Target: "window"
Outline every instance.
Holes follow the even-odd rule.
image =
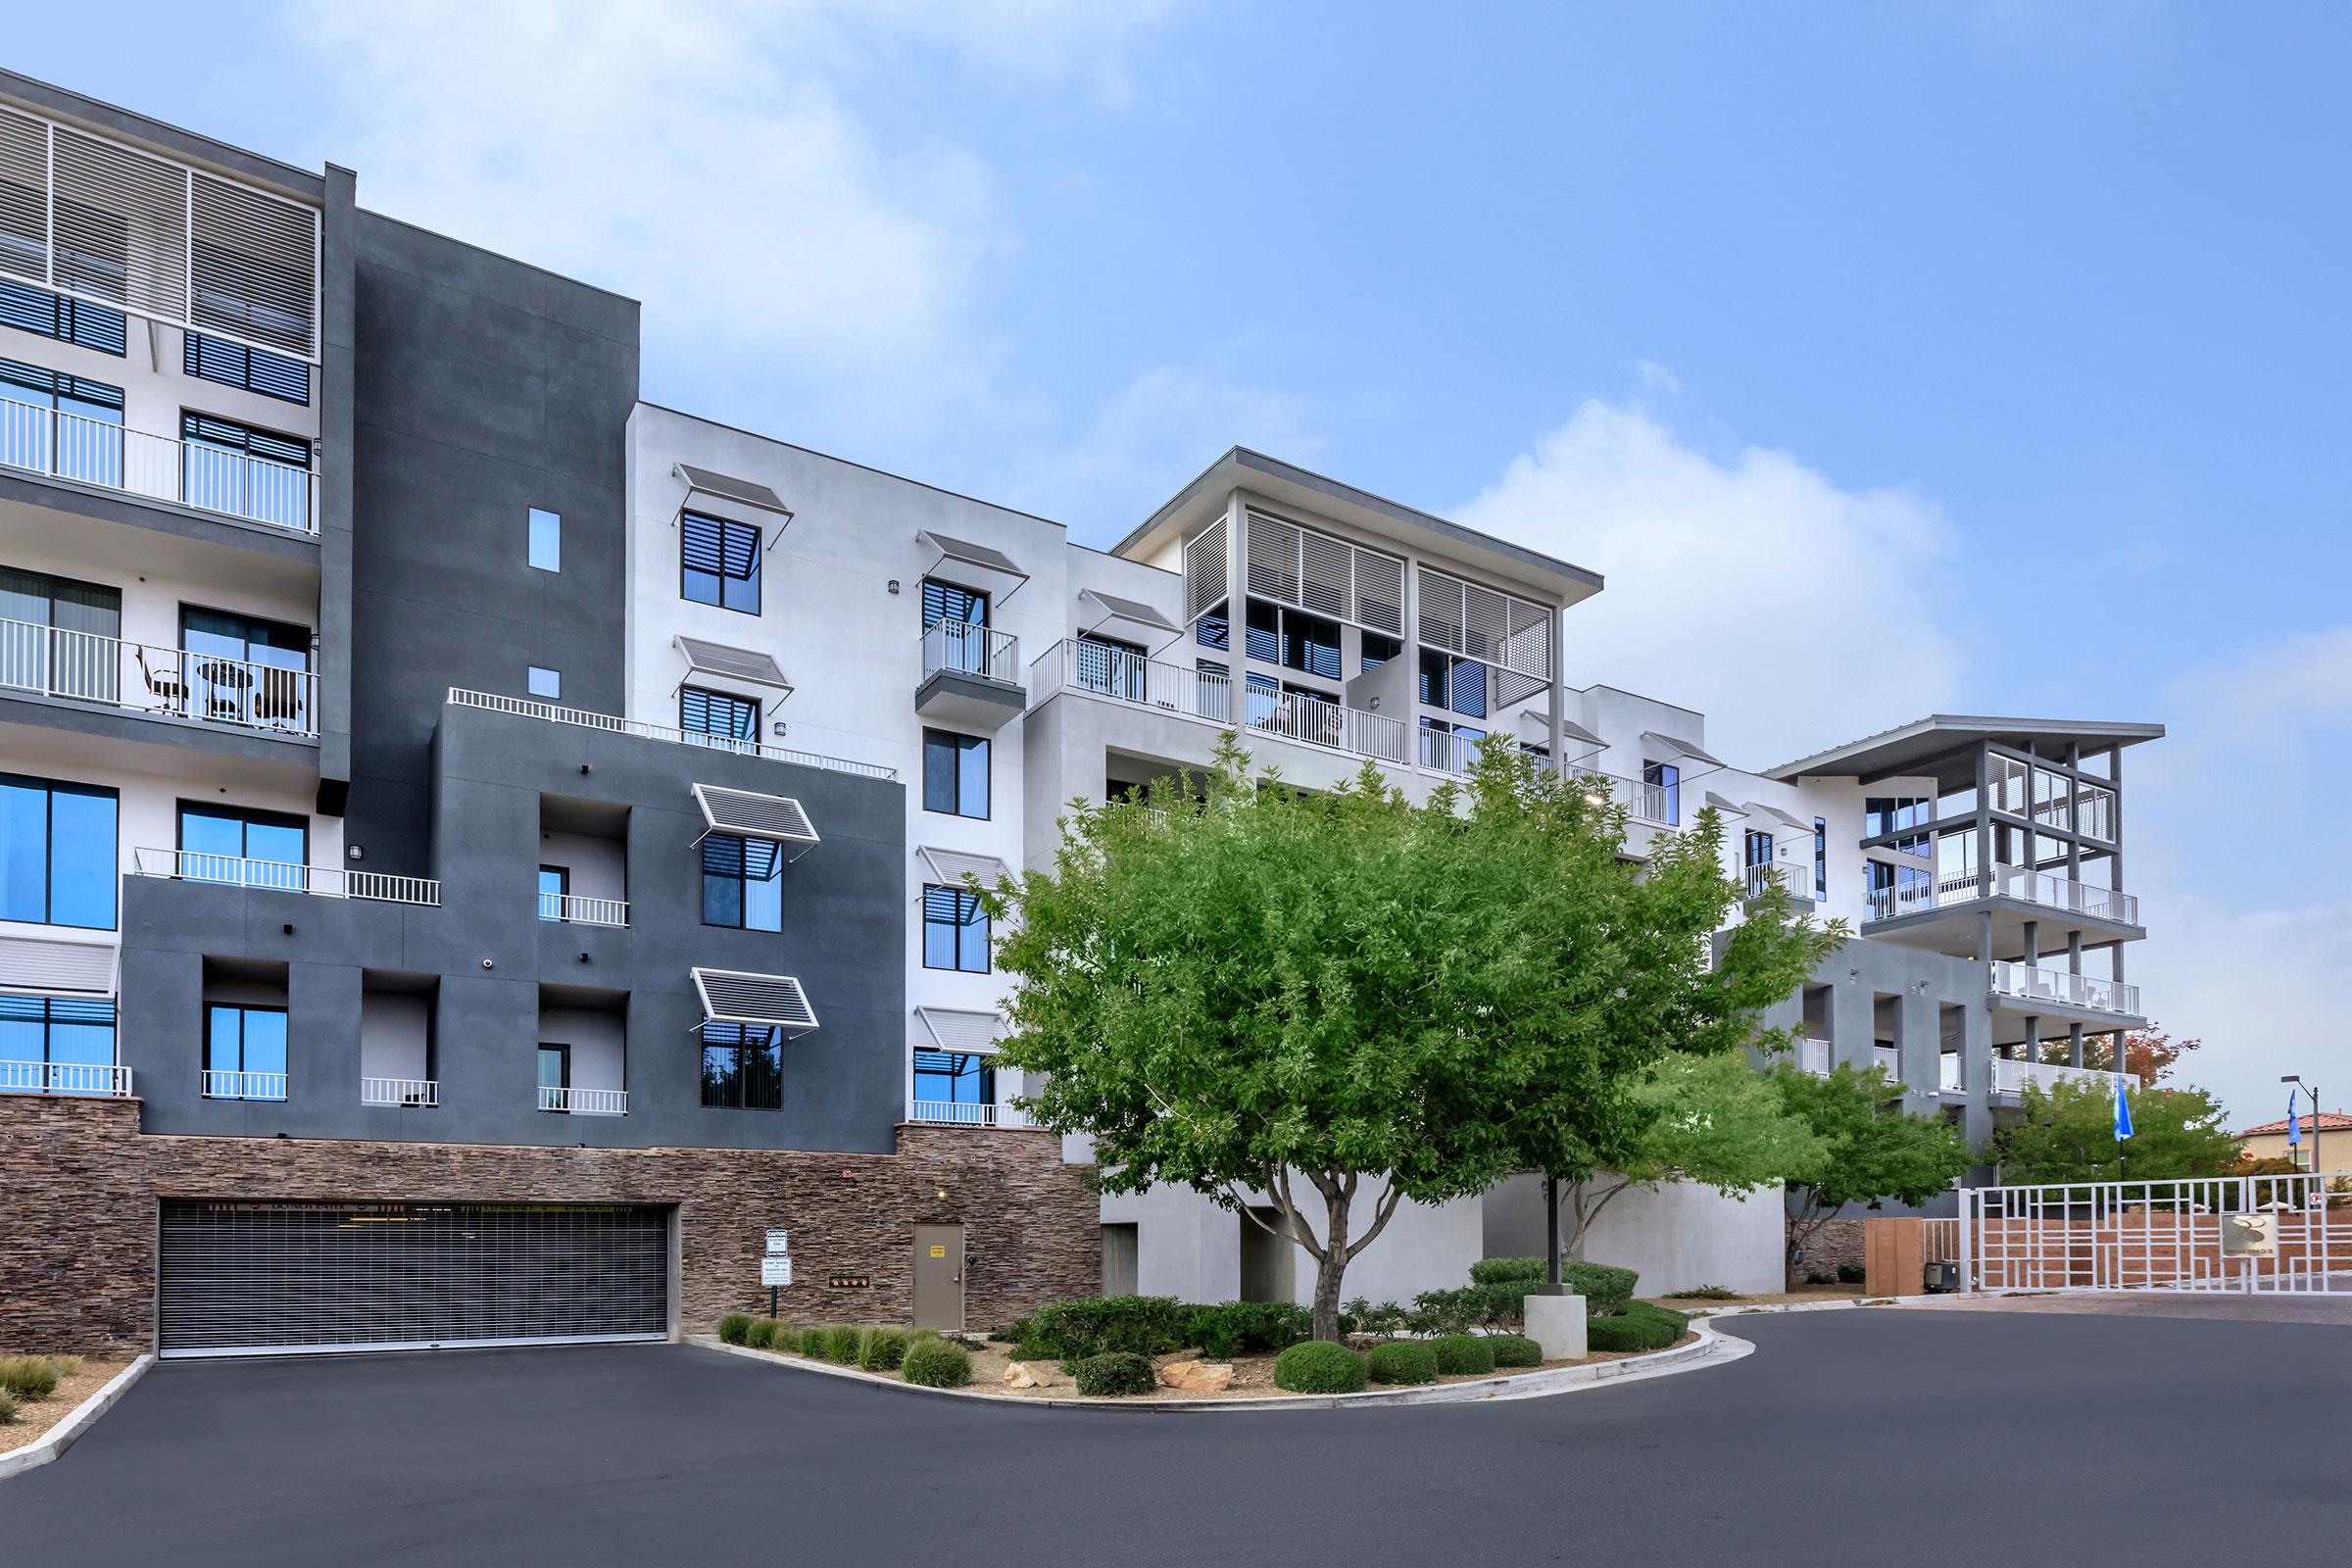
[[[1826,819],[1818,816],[1814,819],[1813,830],[1814,878],[1814,898],[1817,903],[1827,901],[1827,838]]]
[[[992,1057],[985,1054],[916,1050],[913,1054],[913,1099],[919,1103],[995,1104],[995,1077]]]
[[[1334,680],[1342,678],[1339,622],[1322,616],[1253,599],[1247,603],[1245,651],[1248,658]]]
[[[923,896],[923,965],[928,968],[986,974],[990,967],[990,921],[976,891],[927,884]]]
[[[178,811],[179,876],[189,879],[302,891],[307,883],[307,820],[301,817],[245,809],[232,806],[182,802]]]
[[[117,791],[89,786],[0,773],[0,919],[109,930],[116,928],[119,853],[117,845]]]
[[[562,518],[559,514],[535,507],[528,509],[528,563],[531,567],[551,572],[560,572],[561,566]]]
[[[990,598],[986,593],[958,585],[926,578],[921,585],[921,611],[924,631],[944,619],[984,626],[989,624]]]
[[[0,360],[0,398],[54,412],[57,417],[28,419],[24,441],[8,454],[9,464],[80,481],[119,488],[122,485],[122,390],[117,387],[12,361]]]
[[[680,728],[689,734],[711,736],[746,747],[758,745],[760,706],[757,701],[725,693],[687,686],[680,691]]]
[[[1229,721],[1231,714],[1231,689],[1230,670],[1225,663],[1199,659],[1196,663],[1199,703],[1198,711],[1202,717],[1217,721]]]
[[[190,505],[303,531],[310,526],[310,442],[201,413],[182,411],[181,500]]]
[[[1401,655],[1402,645],[1399,639],[1373,632],[1365,632],[1360,634],[1359,672],[1381,667]]]
[[[1221,604],[1196,617],[1196,639],[1200,646],[1228,652],[1230,640],[1229,620]]]
[[[240,388],[287,402],[307,405],[310,398],[310,368],[305,362],[191,331],[183,333],[183,370],[186,375]]]
[[[121,651],[110,641],[121,633],[121,592],[116,588],[0,566],[0,622],[16,623],[0,626],[0,687],[111,704],[121,700]]]
[[[0,279],[0,324],[117,356],[126,354],[126,322],[123,315],[105,307],[7,279]]]
[[[1642,774],[1642,782],[1660,792],[1663,819],[1668,825],[1680,825],[1679,803],[1680,771],[1678,765],[1654,761],[1645,761]]]
[[[185,700],[191,712],[221,721],[307,730],[311,633],[307,627],[183,605],[181,614],[181,638],[188,688]]]
[[[1932,816],[1929,801],[1924,798],[1870,798],[1866,799],[1865,837],[1876,837],[1928,825]]]
[[[1475,660],[1453,656],[1440,650],[1422,648],[1419,657],[1419,700],[1423,705],[1448,710],[1474,718],[1488,715],[1488,673],[1486,665]]]
[[[0,995],[0,1061],[34,1063],[57,1067],[110,1067],[116,1062],[116,1010],[111,1001],[47,998]],[[53,1093],[94,1093],[103,1081],[102,1074],[43,1074]]]
[[[287,1010],[282,1007],[213,1004],[207,1009],[205,1097],[210,1098],[281,1101],[287,1098],[288,1049]]]
[[[538,869],[538,918],[544,922],[560,922],[564,918],[563,901],[568,890],[568,871],[566,867],[542,865]]]
[[[990,817],[989,739],[928,729],[924,731],[923,771],[924,809],[932,811],[982,819]]]
[[[536,1085],[538,1092],[538,1108],[544,1111],[567,1111],[566,1093],[569,1087],[568,1075],[569,1048],[567,1044],[542,1042],[538,1045],[536,1062]]]
[[[781,848],[773,842],[713,833],[703,839],[703,924],[767,932],[781,931]]]
[[[758,527],[738,521],[711,517],[689,512],[682,514],[681,595],[685,600],[757,615],[760,613],[761,537]]]
[[[781,1110],[781,1070],[782,1031],[774,1026],[712,1022],[702,1027],[702,1103],[709,1107]]]
[[[1147,701],[1148,653],[1142,646],[1082,632],[1074,641],[1077,682],[1082,688],[1139,703]]]
[[[560,670],[542,666],[532,665],[527,668],[527,688],[531,696],[549,700],[560,700],[562,695],[562,679]]]
[[[1751,896],[1762,893],[1765,883],[1765,873],[1774,861],[1775,851],[1773,835],[1767,830],[1746,830],[1743,841],[1743,861],[1746,872],[1747,889]]]

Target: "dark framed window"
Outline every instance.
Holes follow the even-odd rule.
[[[114,789],[0,773],[0,919],[106,930],[116,929],[120,858],[117,839],[118,796]]]
[[[972,890],[926,884],[923,896],[923,966],[929,968],[986,974],[990,968],[990,921],[978,894]]]
[[[30,285],[0,277],[0,324],[121,357],[126,354],[126,318],[122,313],[67,295],[54,294]]]
[[[726,1108],[777,1110],[782,1108],[781,1058],[783,1032],[774,1026],[711,1022],[702,1027],[701,1099],[703,1105]]]
[[[112,640],[121,635],[121,591],[114,587],[0,566],[0,621],[16,623],[0,628],[0,684],[12,689],[111,704],[121,701],[122,653]],[[168,677],[172,666],[168,659],[159,663]]]
[[[181,611],[181,637],[189,710],[214,719],[266,726],[308,728],[309,672],[312,635],[308,627],[183,604]]]
[[[307,818],[273,812],[250,810],[230,805],[182,801],[178,808],[177,847],[180,852],[179,872],[181,878],[301,891],[307,884]]]
[[[1401,654],[1402,646],[1400,639],[1383,634],[1363,631],[1359,638],[1359,672],[1381,667]]]
[[[1898,797],[1894,798],[1866,798],[1865,837],[1874,837],[1928,825],[1932,817],[1931,803],[1925,798]]]
[[[569,1044],[541,1042],[537,1047],[536,1063],[536,1085],[538,1092],[538,1108],[544,1111],[567,1111],[564,1093],[569,1087]]]
[[[927,631],[942,619],[985,626],[989,624],[990,598],[987,593],[956,584],[925,578],[921,585],[921,610],[923,629]]]
[[[10,466],[55,474],[70,479],[118,488],[122,485],[122,441],[123,394],[121,388],[12,361],[0,360],[0,398],[54,412],[55,417],[28,420],[22,442],[9,455]]]
[[[1482,662],[1424,647],[1419,653],[1419,701],[1426,706],[1443,709],[1473,717],[1488,716],[1488,668]]]
[[[1196,622],[1196,640],[1200,647],[1229,652],[1230,642],[1229,618],[1224,605],[1221,603],[1198,615]]]
[[[772,841],[711,833],[702,843],[703,885],[702,918],[705,925],[767,932],[780,932],[782,908],[781,871],[783,862],[780,847]]]
[[[207,1098],[258,1100],[285,1100],[284,1075],[288,1073],[288,1012],[283,1006],[213,1004],[207,1005],[205,1066],[213,1074],[272,1074],[280,1079],[274,1086],[241,1078],[207,1080]]]
[[[688,512],[681,514],[681,595],[685,600],[755,615],[760,614],[761,531],[752,524]]]
[[[1472,726],[1447,722],[1423,715],[1417,720],[1420,738],[1421,765],[1452,771],[1465,767],[1472,759],[1478,744],[1486,739],[1489,732]],[[1440,735],[1456,737],[1453,744],[1439,740]]]
[[[1198,710],[1202,717],[1217,721],[1230,721],[1232,709],[1230,669],[1225,663],[1204,660],[1196,660],[1199,704]]]
[[[923,786],[925,810],[981,819],[990,817],[990,740],[928,728],[923,733]]]
[[[1339,622],[1310,612],[1258,600],[1249,600],[1246,605],[1245,651],[1248,658],[1333,680],[1343,678]]]
[[[1642,782],[1662,792],[1664,819],[1668,825],[1680,825],[1680,770],[1678,765],[1657,761],[1644,761]]]
[[[538,918],[544,922],[561,922],[564,919],[563,902],[568,891],[568,868],[561,866],[541,865],[538,869],[537,881],[538,901]]]
[[[194,411],[182,410],[181,500],[190,505],[302,531],[310,527],[311,444],[305,439]]]
[[[760,708],[759,701],[721,692],[685,686],[680,693],[680,729],[692,735],[703,735],[747,746],[758,745]]]
[[[1077,683],[1083,688],[1139,703],[1147,700],[1148,652],[1140,645],[1082,632],[1074,641]]]
[[[1827,864],[1827,837],[1826,818],[1816,816],[1813,825],[1814,883],[1814,897],[1817,902],[1826,902],[1828,877]]]
[[[994,1104],[997,1099],[993,1058],[986,1054],[916,1050],[913,1054],[913,1098],[917,1102],[966,1104]]]
[[[182,440],[293,467],[308,468],[312,444],[302,438],[271,431],[194,411],[182,411]]]
[[[236,387],[279,400],[306,406],[310,400],[310,367],[302,361],[192,331],[183,334],[183,371],[189,376]]]
[[[0,1060],[68,1068],[112,1067],[116,1061],[116,1007],[111,1001],[0,995]],[[43,1074],[51,1093],[97,1093],[100,1074]]]

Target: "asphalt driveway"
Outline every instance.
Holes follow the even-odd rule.
[[[1499,1405],[1189,1415],[1027,1410],[893,1393],[682,1347],[583,1348],[159,1366],[59,1462],[0,1484],[0,1560],[44,1568],[169,1562],[186,1568],[733,1564],[2208,1564],[2351,1538],[2352,1332],[2312,1324],[1861,1309],[1737,1321],[1760,1351],[1737,1363],[1639,1384]]]

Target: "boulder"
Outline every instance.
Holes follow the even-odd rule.
[[[1233,1364],[1188,1359],[1171,1363],[1159,1369],[1157,1376],[1161,1385],[1173,1389],[1193,1391],[1213,1392],[1225,1390],[1233,1381],[1235,1370]]]
[[[1031,1363],[1014,1360],[1007,1363],[1004,1376],[1004,1382],[1009,1388],[1019,1390],[1039,1387],[1045,1381]]]

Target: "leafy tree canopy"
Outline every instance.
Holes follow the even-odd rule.
[[[2229,1173],[2236,1167],[2239,1150],[2227,1131],[2224,1108],[2201,1089],[2134,1089],[2129,1094],[2134,1137],[2119,1142],[2114,1136],[2113,1083],[2061,1082],[2048,1089],[2029,1082],[2022,1095],[2023,1120],[1995,1135],[1991,1149],[2004,1183],[2021,1184],[2119,1180],[2167,1180]]]
[[[1880,1065],[1857,1070],[1851,1062],[1840,1062],[1827,1075],[1810,1074],[1785,1063],[1773,1069],[1772,1080],[1786,1109],[1807,1125],[1825,1146],[1821,1160],[1806,1179],[1789,1229],[1790,1257],[1846,1203],[1876,1208],[1887,1199],[1916,1206],[1948,1188],[1975,1160],[1961,1133],[1941,1117],[1909,1113],[1887,1105],[1901,1091]]]

